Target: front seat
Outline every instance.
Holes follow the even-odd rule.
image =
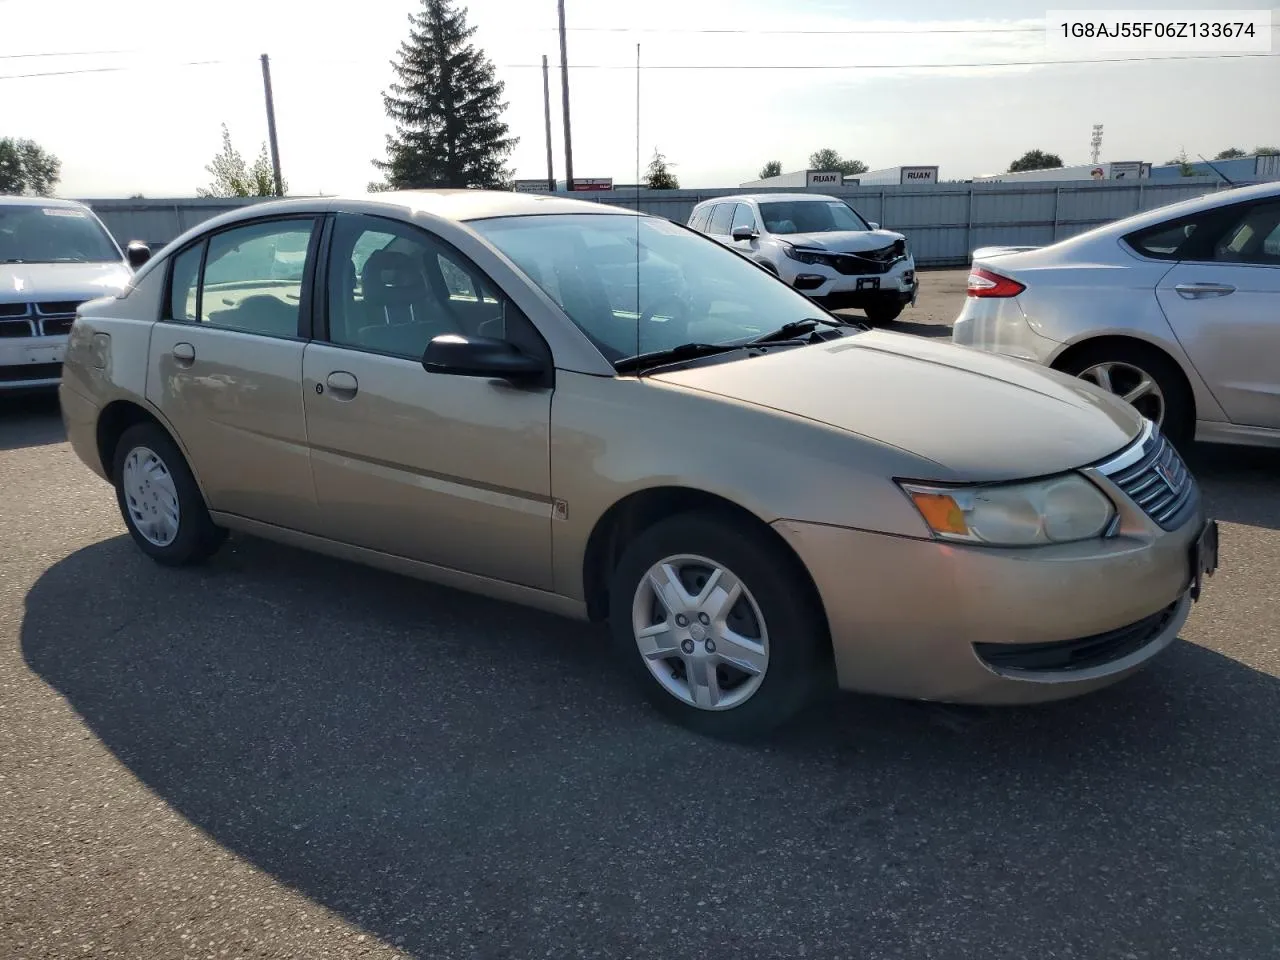
[[[403,253],[381,250],[372,254],[365,263],[361,276],[365,325],[358,332],[356,338],[360,344],[372,349],[409,357],[421,356],[429,340],[440,333],[449,332],[448,325],[443,322],[444,312],[431,292],[424,274],[412,256]]]

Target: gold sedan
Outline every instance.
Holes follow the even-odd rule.
[[[1216,558],[1216,525],[1204,517],[1197,486],[1173,448],[1127,404],[1082,381],[968,348],[876,331],[832,315],[740,255],[667,220],[567,198],[477,191],[434,191],[256,204],[204,223],[171,243],[139,271],[123,295],[83,304],[71,334],[60,391],[65,422],[76,453],[115,488],[125,524],[140,549],[163,564],[190,564],[209,558],[232,529],[579,618],[607,621],[623,667],[666,712],[704,733],[756,735],[791,717],[832,680],[845,689],[953,702],[1004,703],[1059,699],[1105,686],[1141,667],[1174,639]]]

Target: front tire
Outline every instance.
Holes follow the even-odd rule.
[[[892,322],[898,318],[905,308],[905,304],[901,303],[867,305],[863,311],[869,323],[873,324],[880,324]]]
[[[764,735],[796,716],[821,688],[829,663],[830,641],[818,597],[798,564],[766,531],[754,529],[715,513],[691,512],[665,519],[641,533],[625,550],[612,579],[610,591],[610,629],[623,667],[662,713],[697,732],[729,739],[748,739]]]
[[[119,507],[129,533],[140,549],[158,563],[170,566],[192,565],[205,561],[215,553],[225,538],[227,532],[213,523],[194,477],[177,445],[160,426],[150,423],[141,423],[128,428],[117,443],[113,460],[113,474]]]

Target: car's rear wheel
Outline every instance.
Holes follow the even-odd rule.
[[[693,512],[668,518],[645,531],[626,548],[613,576],[610,592],[610,629],[624,666],[660,710],[682,724],[706,734],[737,739],[763,735],[795,716],[820,688],[829,648],[825,622],[813,588],[791,557],[768,534],[715,514]]]
[[[140,423],[127,429],[117,443],[112,465],[119,507],[130,534],[140,549],[161,564],[177,566],[199,563],[211,556],[225,539],[226,531],[213,523],[196,481],[178,447],[163,429],[152,423]]]
[[[863,308],[864,313],[871,324],[887,323],[896,320],[901,314],[905,308],[905,304],[899,303],[881,304],[869,305]]]
[[[1195,414],[1192,394],[1176,364],[1158,350],[1139,343],[1112,342],[1087,345],[1059,366],[1064,371],[1086,380],[1123,399],[1149,420],[1156,424],[1175,446],[1183,448],[1194,439]]]

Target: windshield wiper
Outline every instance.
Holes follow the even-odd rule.
[[[799,334],[811,331],[822,325],[838,328],[851,327],[858,329],[866,329],[864,325],[852,320],[847,320],[834,317],[813,317],[787,323],[777,329],[761,335],[746,342],[750,344],[758,344],[775,342],[792,338]]]
[[[741,343],[725,343],[719,344],[691,342],[681,344],[671,348],[639,354],[616,361],[613,366],[620,373],[635,372],[648,367],[675,361],[697,358],[746,349],[746,345]]]

